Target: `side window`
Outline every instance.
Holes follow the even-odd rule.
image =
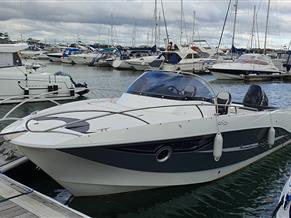
[[[192,54],[188,54],[185,58],[186,59],[192,59]]]

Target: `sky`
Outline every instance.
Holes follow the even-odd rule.
[[[153,44],[154,10],[154,0],[60,0],[0,0],[0,32],[8,32],[11,38],[15,40],[33,38],[48,42],[59,42],[68,43],[75,42],[80,40],[87,43],[112,43],[126,45],[136,45]],[[185,43],[191,39],[205,39],[213,46],[217,46],[226,14],[229,0],[183,0],[183,27],[182,42]],[[254,6],[256,4],[256,17],[253,47],[263,47],[266,23],[268,0],[239,0],[235,36],[235,47],[250,47],[253,22]],[[273,48],[288,47],[291,39],[291,30],[290,26],[291,20],[291,0],[271,0],[270,15],[268,29],[267,46]],[[164,12],[170,38],[175,43],[180,43],[181,27],[181,0],[163,0]],[[234,18],[234,4],[236,0],[232,1],[222,40],[222,47],[230,47],[232,42]],[[159,44],[163,45],[166,36],[161,1],[157,0],[158,10],[160,17],[160,36]]]

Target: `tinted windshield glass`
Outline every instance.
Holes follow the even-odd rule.
[[[189,75],[178,74],[173,72],[161,72],[149,71],[151,72],[146,72],[135,81],[128,89],[127,93],[134,94],[172,99],[181,100],[195,100],[210,101],[215,96],[211,90],[204,81],[197,77]]]
[[[268,60],[264,56],[250,55],[243,55],[240,57],[234,62],[238,63],[242,63],[253,64],[263,65],[267,65],[269,64]]]

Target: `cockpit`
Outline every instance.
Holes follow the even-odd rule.
[[[190,101],[196,100],[212,102],[215,95],[213,91],[206,81],[197,76],[178,73],[174,72],[156,71],[148,71],[143,74],[128,88],[127,93],[145,96],[177,100]]]

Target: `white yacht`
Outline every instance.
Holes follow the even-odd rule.
[[[91,63],[94,59],[99,57],[100,55],[99,53],[95,53],[91,52],[93,53],[88,53],[74,54],[70,55],[70,58],[74,65],[75,64],[80,64],[87,65]]]
[[[76,196],[101,195],[153,188],[209,182],[230,174],[266,156],[290,143],[291,139],[291,110],[268,107],[268,98],[260,86],[252,85],[246,94],[242,103],[232,103],[230,94],[226,92],[215,94],[209,83],[196,75],[172,72],[158,71],[147,71],[136,80],[119,99],[93,99],[65,104],[36,112],[6,127],[0,134],[10,143],[19,147],[23,154],[63,186]]]
[[[47,55],[50,61],[53,62],[61,62],[62,56],[63,58],[63,53],[61,52],[56,52],[52,53],[48,53]]]
[[[178,50],[174,50],[166,51],[162,52],[156,60],[152,61],[149,65],[152,69],[157,69],[169,71],[174,71],[178,70],[188,72],[193,72],[198,73],[207,71],[208,67],[216,62],[216,60],[211,58],[205,58],[201,57],[200,53],[199,53],[188,47],[182,47]]]
[[[159,57],[160,56],[154,55],[156,56],[146,56],[138,58],[133,58],[125,61],[130,65],[130,66],[133,70],[140,71],[145,71],[145,70],[150,68],[150,65],[148,65]]]
[[[59,100],[72,99],[80,95],[86,94],[89,91],[86,84],[75,83],[69,75],[59,72],[53,74],[49,73],[39,73],[32,69],[26,69],[26,67],[22,65],[22,62],[17,52],[24,49],[28,46],[25,44],[0,44],[0,102],[4,101],[6,103],[10,103],[22,101],[27,98],[34,97],[40,95],[44,95],[41,97],[46,97],[52,99]],[[34,101],[39,101],[44,100],[44,98],[35,98]]]
[[[291,176],[290,176],[284,187],[280,196],[279,201],[277,207],[276,207],[272,217],[281,218],[290,218],[291,216]]]
[[[232,63],[219,63],[209,67],[209,71],[218,79],[242,79],[244,75],[268,75],[277,74],[281,73],[279,69],[275,66],[270,57],[267,56],[262,54],[246,54],[242,55],[236,60]]]

